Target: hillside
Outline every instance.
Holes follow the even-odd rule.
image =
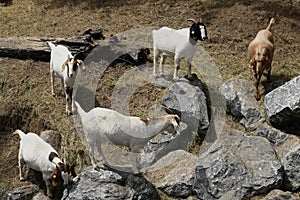
[[[162,1],[132,0],[120,1],[112,0],[108,1],[88,0],[84,1],[76,0],[59,1],[55,0],[14,0],[11,6],[0,6],[0,37],[35,37],[40,38],[49,37],[53,38],[72,37],[81,34],[88,28],[96,29],[103,28],[106,37],[134,28],[168,26],[174,28],[189,27],[188,18],[202,19],[208,30],[209,40],[201,43],[217,65],[224,81],[234,77],[253,81],[253,77],[248,68],[248,61],[247,46],[259,30],[266,27],[271,17],[276,17],[276,22],[273,28],[275,43],[276,47],[271,77],[273,81],[281,79],[289,80],[299,75],[300,71],[300,0],[262,0],[242,0],[218,1],[206,0],[178,1],[172,0]],[[77,164],[77,172],[87,165],[87,155],[73,124],[73,118],[64,114],[65,101],[63,96],[53,97],[50,92],[50,84],[49,63],[26,60],[17,60],[5,58],[0,58],[0,153],[0,169],[2,176],[0,183],[0,191],[8,191],[17,186],[27,184],[19,182],[17,164],[18,146],[19,138],[11,133],[16,129],[39,133],[43,130],[50,129],[60,131],[63,135],[62,143],[64,147],[63,157],[69,162]],[[131,99],[130,110],[132,115],[142,116],[151,107],[159,102],[165,91],[150,84],[147,84],[134,94]],[[110,107],[112,91],[118,79],[133,66],[120,64],[107,69],[99,83],[97,99],[101,107]],[[265,76],[260,86],[262,94],[264,91]],[[263,98],[259,103],[263,107]],[[229,118],[227,123],[234,123]],[[58,87],[60,82],[56,81],[56,87]]]

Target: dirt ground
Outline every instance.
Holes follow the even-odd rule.
[[[209,40],[200,44],[206,49],[218,67],[223,79],[240,78],[253,81],[253,78],[248,68],[248,61],[247,46],[260,29],[266,28],[271,17],[276,17],[276,22],[273,29],[276,48],[271,77],[273,81],[281,79],[290,80],[300,74],[300,0],[237,0],[221,1],[205,0],[179,1],[171,0],[163,1],[131,0],[121,1],[75,0],[60,1],[56,0],[13,0],[12,5],[6,7],[0,5],[0,37],[35,37],[40,38],[49,37],[56,38],[76,36],[88,28],[96,29],[103,28],[106,39],[110,36],[133,28],[166,26],[174,28],[181,28],[189,26],[188,18],[202,19],[208,30]],[[51,96],[49,67],[49,63],[29,60],[17,60],[0,57],[0,172],[2,176],[0,183],[0,191],[8,191],[15,187],[27,184],[19,182],[17,164],[18,144],[19,138],[11,133],[16,129],[21,129],[26,132],[34,132],[39,133],[44,130],[49,129],[60,131],[63,136],[62,143],[64,147],[63,156],[71,163],[76,163],[78,173],[88,162],[84,147],[81,143],[74,126],[73,118],[64,114],[65,102],[63,95]],[[136,91],[131,100],[130,108],[131,114],[142,116],[151,107],[158,104],[165,90],[148,84]],[[110,107],[112,91],[119,77],[134,66],[120,64],[108,68],[99,84],[97,98],[100,106]],[[261,92],[264,92],[265,77],[262,77]],[[263,108],[263,98],[259,103]],[[58,80],[55,87],[59,89]]]

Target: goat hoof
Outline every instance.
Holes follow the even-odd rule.
[[[72,115],[72,111],[66,111],[66,112],[68,116]]]
[[[20,181],[23,182],[25,181],[25,178],[24,177],[20,177]]]

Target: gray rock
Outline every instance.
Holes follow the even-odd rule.
[[[237,79],[230,79],[223,84],[220,88],[220,93],[224,96],[226,100],[227,110],[242,124],[249,130],[254,130],[261,122],[265,120],[262,113],[259,108],[255,99],[253,95],[255,91],[253,85],[249,82],[245,80]]]
[[[262,200],[299,200],[299,197],[294,196],[291,192],[286,192],[276,189],[277,190],[273,190],[265,196]]]
[[[74,184],[66,191],[64,193],[63,199],[67,200],[96,199],[114,200],[125,199],[160,199],[155,189],[151,183],[146,180],[143,176],[136,176],[130,173],[118,171],[114,170],[114,171],[106,169],[100,169],[98,172],[91,167],[89,167],[83,171],[74,182]]]
[[[281,128],[285,128],[291,126],[298,128],[300,128],[299,122],[300,118],[300,75],[290,81],[268,93],[265,97],[265,103],[267,115],[269,120],[274,127]]]
[[[256,134],[260,135],[265,137],[272,142],[276,152],[284,168],[285,174],[285,178],[283,184],[285,187],[291,190],[298,190],[300,187],[300,159],[299,161],[300,153],[300,140],[297,136],[287,134],[280,131],[267,125],[265,125],[260,127]]]
[[[46,142],[50,144],[51,144],[52,148],[53,147],[59,154],[61,150],[61,142],[62,138],[60,133],[56,131],[50,130],[45,130],[40,133],[40,137]]]
[[[230,191],[237,191],[234,195],[236,198],[248,196],[263,194],[273,189],[281,186],[283,177],[283,168],[279,160],[269,141],[262,137],[254,136],[245,136],[238,131],[232,130],[228,130],[223,133],[211,147],[199,157],[196,167],[196,179],[194,187],[195,191],[200,199],[210,200],[214,199],[218,199]]]
[[[146,175],[149,180],[159,189],[166,194],[171,197],[180,198],[186,198],[192,195],[193,191],[192,189],[193,187],[195,172],[195,166],[197,159],[197,157],[185,151],[181,150],[176,150],[178,151],[171,152],[162,158],[158,161],[152,166],[147,169]]]
[[[162,104],[163,105],[173,110],[177,113],[180,113],[181,121],[189,126],[191,130],[196,131],[206,130],[209,126],[209,120],[207,104],[206,97],[204,90],[203,85],[200,80],[196,79],[192,84],[187,79],[181,78],[170,87],[168,93],[163,97]]]
[[[37,193],[38,193],[39,189],[38,186],[32,185],[27,185],[29,186],[25,186],[17,188],[10,192],[9,192],[8,196],[8,200],[32,200],[33,196]]]

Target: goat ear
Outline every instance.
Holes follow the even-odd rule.
[[[80,68],[81,66],[81,69],[85,69],[85,65],[84,65],[83,61],[78,59],[77,61],[79,65]]]

